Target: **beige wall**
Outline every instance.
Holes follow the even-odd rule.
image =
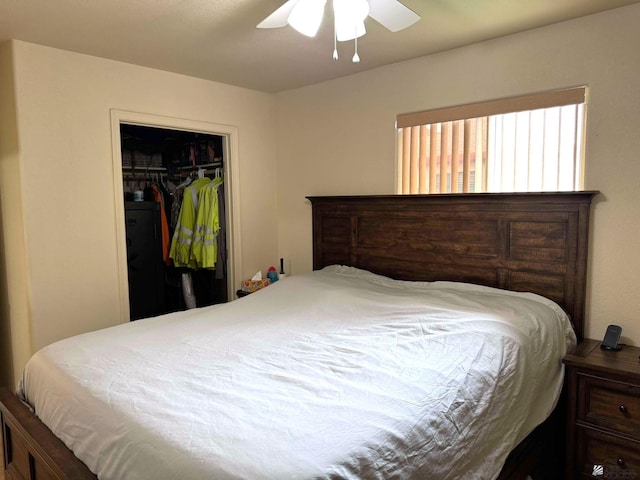
[[[28,318],[28,296],[22,198],[22,179],[17,130],[17,122],[15,106],[14,61],[13,51],[9,43],[0,45],[0,208],[2,212],[0,226],[0,385],[11,385],[13,366],[27,360],[31,352],[30,329]]]
[[[111,139],[110,110],[115,109],[234,126],[238,132],[238,152],[232,152],[232,158],[239,163],[239,204],[242,273],[247,276],[276,262],[277,240],[272,232],[276,224],[274,99],[272,95],[156,70],[15,41],[2,47],[12,50],[19,152],[2,152],[2,161],[10,160],[12,170],[3,181],[3,187],[16,181],[22,187],[11,199],[16,204],[22,201],[24,215],[10,213],[3,203],[3,226],[5,233],[23,230],[26,252],[20,248],[18,235],[5,245],[6,257],[24,263],[26,283],[12,299],[21,313],[28,312],[28,321],[20,320],[21,328],[28,327],[14,342],[23,343],[28,335],[31,352],[63,337],[116,324],[120,321],[115,223],[116,207]],[[17,376],[21,371],[25,358],[14,355],[13,371]],[[9,288],[23,277],[10,275]]]
[[[394,122],[396,114],[581,85],[589,85],[585,189],[600,189],[593,211],[588,287],[587,336],[601,337],[609,323],[620,323],[627,341],[640,344],[640,322],[637,297],[640,263],[637,247],[640,236],[640,197],[637,192],[640,175],[640,134],[640,95],[638,91],[640,64],[637,48],[640,43],[640,4],[377,69],[277,95],[278,229],[280,255],[290,259],[293,273],[308,271],[312,265],[310,204],[303,199],[307,195],[342,194],[394,194],[395,152]],[[366,48],[360,55],[366,62]]]

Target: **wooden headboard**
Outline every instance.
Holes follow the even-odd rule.
[[[350,265],[397,279],[430,281],[445,280],[474,283],[511,290],[533,292],[554,300],[570,315],[579,338],[583,337],[590,203],[595,191],[560,193],[474,194],[306,197],[312,202],[313,218],[313,268],[318,269],[334,264]]]

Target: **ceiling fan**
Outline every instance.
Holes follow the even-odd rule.
[[[352,61],[357,63],[359,59],[357,51],[357,39],[366,33],[364,20],[369,16],[391,31],[396,32],[408,27],[420,20],[420,16],[396,0],[332,0],[334,16],[334,48],[333,59],[338,59],[336,41],[356,40],[356,50]],[[256,28],[280,28],[288,24],[301,33],[313,38],[317,33],[324,15],[326,0],[288,0],[264,20],[258,24]]]

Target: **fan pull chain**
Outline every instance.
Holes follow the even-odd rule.
[[[358,63],[360,62],[360,58],[358,54],[357,45],[358,43],[357,32],[356,30],[355,45],[355,52],[353,57],[352,60],[353,63]]]
[[[337,61],[338,60],[337,41],[337,29],[335,21],[334,22],[334,44],[333,59]]]

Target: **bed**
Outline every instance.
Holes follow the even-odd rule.
[[[556,424],[562,381],[560,357],[582,336],[591,192],[559,194],[502,194],[430,196],[310,197],[313,209],[314,272],[292,277],[230,304],[138,321],[65,340],[44,348],[30,360],[18,390],[36,414],[5,389],[0,395],[6,479],[79,478],[122,478],[436,478],[523,478],[534,472],[561,430]]]

